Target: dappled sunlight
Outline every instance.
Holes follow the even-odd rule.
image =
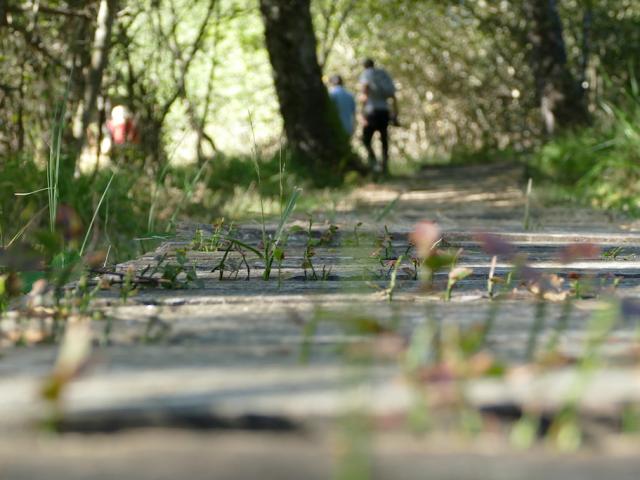
[[[316,479],[357,480],[411,478],[446,480],[636,478],[640,467],[640,124],[639,3],[628,0],[577,1],[297,0],[0,0],[0,475],[1,479]]]

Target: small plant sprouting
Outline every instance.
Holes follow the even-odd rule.
[[[448,277],[448,281],[445,293],[445,301],[450,301],[453,289],[458,282],[466,278],[472,274],[473,270],[469,268],[463,267],[455,267],[450,270]]]
[[[334,225],[331,225],[317,240],[313,238],[313,220],[310,215],[308,226],[306,232],[307,238],[301,266],[304,272],[304,279],[314,281],[327,281],[331,276],[332,268],[325,265],[323,265],[321,272],[318,272],[315,267],[313,261],[313,257],[315,257],[315,248],[320,245],[326,245],[331,243],[338,228]]]
[[[278,288],[280,289],[282,285],[282,267],[285,257],[285,252],[283,248],[282,247],[278,247],[274,253],[277,266],[278,270]]]
[[[494,295],[495,273],[497,262],[497,255],[493,255],[491,261],[490,268],[487,280],[487,292],[488,298],[492,299]]]
[[[263,275],[263,280],[269,280],[276,256],[276,252],[283,242],[286,236],[285,227],[288,220],[294,210],[302,190],[298,188],[295,188],[288,202],[281,215],[280,221],[273,236],[266,234],[265,224],[263,219],[263,236],[262,243],[263,249],[261,257],[265,265]]]
[[[137,289],[134,280],[135,274],[135,270],[131,265],[126,271],[123,278],[122,283],[120,290],[120,295],[121,301],[124,305],[130,296],[137,294]]]
[[[174,289],[187,288],[191,283],[201,288],[202,282],[198,278],[195,267],[186,263],[188,263],[185,249],[178,249],[176,252],[176,260],[177,264],[164,263],[161,268],[162,274],[160,281],[163,288],[170,289]]]
[[[362,225],[364,223],[360,222],[357,222],[354,227],[353,231],[354,243],[356,247],[360,247],[360,238],[359,229]]]
[[[456,263],[459,252],[454,255],[444,252],[439,251],[436,247],[441,243],[442,239],[440,228],[436,223],[429,221],[422,221],[417,224],[409,237],[410,242],[416,249],[416,254],[425,276],[425,285],[432,286],[435,273],[445,267],[453,265]]]
[[[538,338],[544,328],[546,320],[547,302],[541,295],[536,304],[533,322],[532,323],[528,338],[526,352],[526,359],[530,361],[534,360],[537,350]]]
[[[94,299],[101,287],[100,282],[97,282],[93,288],[90,288],[89,280],[87,274],[83,273],[78,282],[74,292],[78,299],[77,303],[79,312],[83,315],[88,315],[89,313],[91,301]]]
[[[233,229],[233,223],[226,227],[224,217],[213,224],[213,230],[210,236],[207,238],[203,229],[197,228],[191,243],[191,249],[196,251],[207,252],[214,252],[226,248],[224,237],[230,236]]]
[[[385,224],[383,234],[376,240],[377,247],[372,254],[373,257],[377,257],[382,265],[385,260],[393,260],[395,257],[393,249],[393,239],[391,234],[388,228]]]
[[[398,259],[394,261],[393,267],[391,271],[389,283],[388,287],[386,290],[388,300],[391,302],[393,301],[393,297],[397,284],[397,276],[398,270],[402,263],[405,256],[401,255]]]
[[[304,271],[304,276],[305,280],[311,279],[312,280],[317,280],[318,278],[312,260],[315,255],[315,247],[317,243],[312,236],[312,232],[313,220],[310,215],[307,231],[307,239],[304,252],[303,253],[302,267]],[[311,270],[311,277],[308,276],[308,270]]]
[[[331,224],[322,234],[320,238],[317,243],[318,246],[329,246],[334,240],[339,227],[333,224]]]
[[[612,248],[603,252],[601,257],[605,260],[613,261],[617,260],[619,256],[623,253],[623,248],[622,246],[619,246]]]
[[[397,196],[386,205],[376,216],[375,221],[380,222],[396,207],[400,200],[404,192],[400,192]]]
[[[219,280],[221,281],[223,280],[226,263],[228,256],[230,252],[234,246],[233,242],[229,241],[222,257],[220,261],[211,271],[213,273],[217,271],[219,272]]]

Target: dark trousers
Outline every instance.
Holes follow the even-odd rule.
[[[363,142],[368,154],[368,158],[369,162],[372,167],[378,162],[372,146],[372,140],[375,132],[379,132],[382,145],[382,171],[386,173],[388,170],[388,128],[390,120],[390,115],[388,110],[374,110],[372,113],[365,115],[367,123],[363,130]]]

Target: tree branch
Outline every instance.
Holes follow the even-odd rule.
[[[92,17],[90,13],[84,10],[73,10],[46,5],[39,5],[39,11],[46,14],[80,18],[87,20],[92,20]],[[5,11],[11,13],[26,13],[32,11],[32,5],[27,5],[25,6],[5,6]],[[0,7],[0,13],[2,8]]]
[[[196,37],[190,49],[188,54],[182,63],[180,75],[176,89],[171,96],[165,103],[162,108],[159,120],[163,121],[174,103],[179,97],[183,93],[188,72],[197,52],[199,50],[216,3],[216,0],[210,0],[205,17],[199,29]]]
[[[322,70],[324,70],[324,68],[332,51],[338,36],[342,28],[348,17],[355,8],[356,6],[356,0],[351,0],[349,4],[344,9],[334,29],[329,38],[323,39],[323,47],[321,57],[319,62]],[[327,21],[327,31],[329,26],[329,21]],[[328,30],[326,35],[329,35]]]

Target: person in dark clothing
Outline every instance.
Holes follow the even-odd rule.
[[[361,93],[360,98],[362,105],[363,137],[363,142],[367,151],[369,163],[374,172],[381,171],[384,176],[388,174],[389,151],[388,128],[392,118],[389,101],[393,102],[394,112],[394,119],[397,114],[396,88],[391,77],[383,68],[376,68],[373,60],[367,58],[363,64],[364,70],[360,77]],[[378,167],[378,162],[372,144],[373,137],[376,132],[379,132],[382,145],[382,165]]]

